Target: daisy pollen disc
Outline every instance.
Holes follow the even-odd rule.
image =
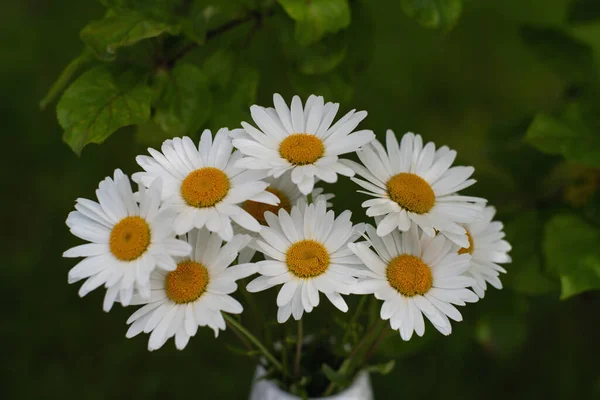
[[[408,211],[420,214],[424,214],[430,211],[435,204],[435,193],[429,184],[422,178],[416,174],[408,173],[400,173],[390,178],[386,186],[391,199]]]
[[[176,270],[168,273],[165,280],[165,290],[167,297],[177,304],[183,304],[193,302],[202,296],[206,291],[209,281],[209,276],[207,268],[200,263],[189,260],[178,263]]]
[[[433,276],[430,268],[420,258],[413,255],[402,254],[391,261],[387,267],[386,272],[387,279],[392,287],[404,296],[411,297],[418,295],[424,295],[431,289],[433,282]]]
[[[281,143],[279,149],[280,155],[294,165],[306,165],[314,163],[324,155],[325,149],[323,142],[316,135],[305,133],[295,133],[285,138]]]
[[[223,200],[229,191],[230,187],[229,179],[223,171],[217,168],[211,167],[205,167],[193,171],[186,176],[181,185],[181,195],[188,205],[200,208],[211,207]]]
[[[132,261],[144,254],[150,243],[151,234],[149,225],[144,219],[138,216],[129,216],[120,220],[113,228],[110,234],[109,245],[111,253],[118,259],[124,261]]]
[[[300,278],[313,278],[322,274],[328,269],[330,258],[327,249],[321,244],[313,240],[303,240],[293,244],[288,250],[286,254],[286,261],[289,271],[296,276]]]
[[[272,205],[249,200],[243,203],[242,208],[258,221],[262,225],[267,225],[264,214],[267,212],[278,213],[279,209],[283,209],[290,213],[291,207],[291,203],[289,197],[281,190],[270,187],[264,189],[276,196],[279,200],[279,205]]]
[[[469,247],[465,247],[461,248],[457,251],[459,255],[460,254],[472,254],[472,253],[474,249],[474,245],[473,238],[471,234],[468,229],[465,229],[469,244]]]

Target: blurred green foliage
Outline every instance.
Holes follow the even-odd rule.
[[[5,318],[0,327],[3,343],[1,398],[204,398],[243,399],[248,394],[254,363],[226,347],[233,339],[230,331],[215,340],[209,330],[201,330],[182,353],[169,344],[154,354],[146,350],[146,336],[125,340],[127,308],[102,313],[100,291],[79,300],[76,287],[67,286],[66,275],[74,261],[61,259],[62,251],[77,243],[63,224],[77,197],[92,197],[98,181],[118,167],[130,174],[137,170],[133,157],[173,135],[189,134],[197,139],[199,128],[238,127],[240,120],[249,120],[249,104],[269,105],[273,91],[285,96],[319,94],[348,108],[367,109],[370,114],[364,124],[381,136],[388,127],[400,134],[409,130],[458,150],[460,163],[475,165],[478,182],[471,191],[495,204],[514,249],[502,291],[490,289],[483,300],[464,309],[464,322],[454,324],[454,333],[446,339],[428,325],[425,337],[403,343],[397,335],[388,335],[382,344],[382,359],[396,358],[395,369],[385,376],[373,376],[376,398],[413,398],[600,398],[600,370],[598,366],[600,319],[600,257],[600,145],[599,92],[600,14],[596,0],[436,0],[368,1],[232,0],[103,0],[99,2],[29,0],[2,3],[2,114],[7,145],[0,174],[4,184],[1,220],[4,261],[0,277]],[[347,179],[336,187],[335,210],[353,209],[356,220],[366,220],[359,204],[365,199]],[[257,295],[259,313],[246,312],[246,324],[259,331],[265,316],[274,316],[274,291]],[[325,307],[320,317],[314,313],[304,322],[307,332],[323,324],[335,311]],[[40,114],[38,103],[59,76],[57,83],[42,103],[47,109]],[[350,298],[351,311],[358,299]]]

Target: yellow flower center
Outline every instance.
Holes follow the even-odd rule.
[[[435,205],[435,195],[430,185],[422,178],[415,174],[409,173],[399,173],[391,178],[387,183],[387,188],[390,198],[403,208],[408,211],[420,214],[427,213]]]
[[[118,259],[124,261],[131,261],[136,259],[142,255],[147,249],[150,243],[150,228],[146,221],[142,218],[137,216],[130,216],[122,219],[114,226],[110,234],[109,245],[111,253]]]
[[[467,248],[461,248],[458,250],[458,254],[464,254],[469,253],[467,254],[472,254],[474,244],[473,243],[473,239],[469,231],[467,230],[466,229],[466,234],[468,238],[469,243],[469,247]]]
[[[289,248],[286,254],[286,261],[289,271],[300,278],[312,278],[323,274],[329,266],[329,254],[323,245],[313,240],[305,240],[295,243]]]
[[[273,188],[268,188],[265,190],[271,193],[278,197],[279,201],[279,205],[272,205],[264,203],[257,202],[249,200],[243,203],[243,209],[255,218],[259,223],[263,225],[267,225],[264,215],[267,212],[272,212],[276,215],[280,209],[284,209],[289,213],[291,209],[290,199],[281,191]]]
[[[213,206],[222,200],[227,194],[230,188],[230,183],[226,174],[219,169],[212,167],[204,167],[191,172],[183,181],[181,187],[181,195],[188,205],[200,208]]]
[[[303,165],[312,164],[324,155],[325,149],[322,141],[316,136],[312,134],[302,133],[296,133],[289,136],[282,141],[279,148],[280,155],[294,165]]]
[[[177,268],[166,276],[165,285],[166,293],[169,299],[178,304],[188,303],[197,300],[205,292],[209,282],[209,275],[205,266],[195,261],[188,260],[177,263]]]
[[[392,260],[387,267],[386,271],[387,279],[391,286],[404,296],[411,297],[418,294],[423,295],[428,292],[431,287],[433,282],[433,278],[431,270],[420,258],[412,255],[404,254]]]

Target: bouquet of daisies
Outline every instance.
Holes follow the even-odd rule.
[[[330,394],[345,389],[359,372],[369,368],[369,360],[383,338],[395,331],[403,341],[425,333],[425,318],[443,335],[451,334],[451,322],[463,319],[457,307],[482,299],[488,284],[501,289],[500,272],[507,272],[499,265],[510,260],[501,222],[493,221],[495,210],[481,198],[462,195],[460,191],[474,184],[472,167],[452,166],[457,153],[445,146],[437,148],[433,142],[424,143],[420,135],[408,133],[399,138],[389,129],[382,144],[370,130],[355,130],[368,113],[352,110],[334,123],[339,105],[311,95],[304,105],[296,95],[290,106],[276,93],[273,107],[250,107],[255,125],[243,122],[241,129],[202,132],[198,146],[188,137],[167,139],[159,150],[152,149],[135,159],[143,171],[132,174],[138,192],[133,191],[129,178],[119,170],[99,183],[96,201],[80,198],[65,222],[74,235],[88,242],[67,250],[63,256],[84,258],[68,272],[69,284],[84,280],[79,292],[80,297],[102,286],[105,290],[103,309],[108,312],[115,302],[138,307],[128,319],[127,338],[149,333],[148,350],[157,350],[173,337],[177,349],[184,349],[199,327],[211,327],[216,337],[221,330],[232,329],[260,364],[268,379],[276,381],[286,390],[300,395]],[[275,320],[282,325],[292,318],[297,321],[293,336],[278,338],[271,333],[266,343],[265,331],[274,325],[266,324],[260,332],[250,332],[241,313],[245,310],[236,293],[240,281],[244,301],[252,297],[247,294],[277,287]],[[330,207],[333,196],[314,186],[325,181],[334,192],[339,175],[350,178],[365,197],[366,217],[353,222],[350,210],[336,214]],[[321,305],[324,298],[348,317],[324,307],[341,330],[317,329],[305,333],[301,319]],[[330,361],[315,369],[303,363],[303,357],[327,347]],[[345,296],[360,296],[350,311]],[[358,163],[340,156],[356,152]]]

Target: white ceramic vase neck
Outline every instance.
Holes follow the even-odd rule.
[[[300,397],[285,392],[277,386],[273,381],[264,380],[259,378],[265,374],[265,370],[259,366],[256,371],[254,380],[249,400],[301,400]],[[311,397],[310,400],[373,400],[374,398],[369,376],[367,372],[363,371],[357,375],[352,384],[344,391],[332,396],[315,398]]]

